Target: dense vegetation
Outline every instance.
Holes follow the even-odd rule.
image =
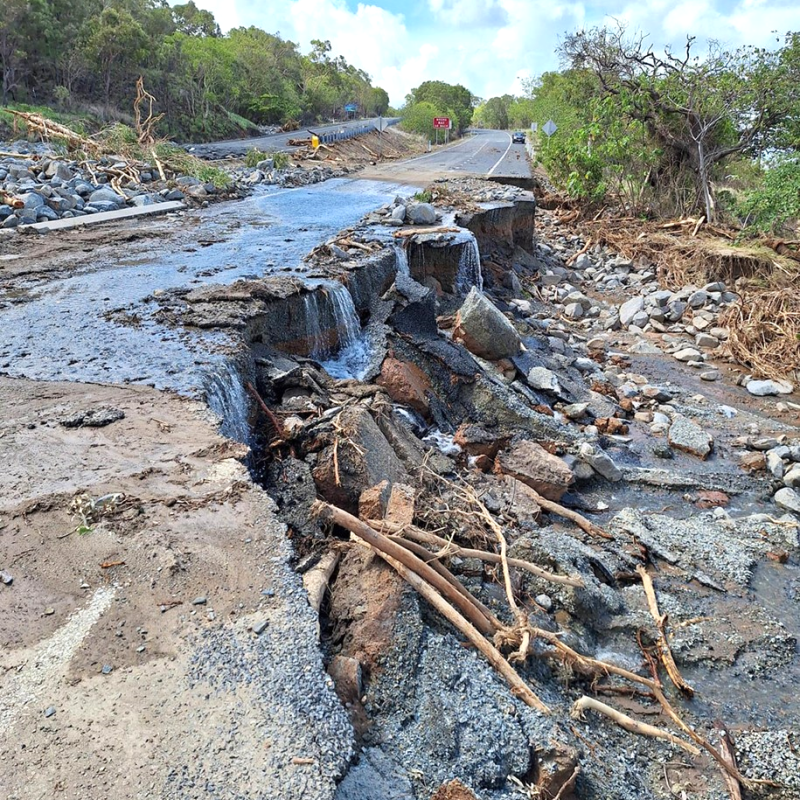
[[[451,136],[461,136],[471,124],[473,118],[474,106],[476,99],[468,89],[461,85],[453,85],[440,81],[426,81],[407,95],[405,104],[401,111],[403,129],[433,139],[434,135],[433,120],[437,117],[449,117],[452,122]]]
[[[632,212],[662,215],[702,215],[710,221],[726,218],[766,231],[776,231],[800,217],[800,163],[800,34],[787,34],[783,46],[772,51],[748,46],[730,52],[713,45],[699,57],[690,38],[681,53],[653,51],[641,36],[628,37],[623,29],[597,29],[568,35],[560,48],[566,68],[558,73],[546,73],[529,87],[533,120],[541,123],[551,117],[560,128],[552,138],[539,134],[537,145],[540,159],[554,180],[576,197],[620,205]]]
[[[312,52],[303,56],[294,43],[254,27],[235,29],[223,36],[211,13],[197,8],[193,1],[172,7],[164,0],[5,0],[0,6],[0,58],[3,104],[52,105],[64,112],[90,112],[103,119],[124,119],[131,110],[137,76],[143,75],[147,88],[158,100],[157,112],[163,112],[162,133],[184,139],[206,139],[230,135],[262,124],[304,122],[344,117],[343,105],[354,103],[364,115],[382,114],[388,109],[388,93],[372,85],[369,75],[347,63],[343,57],[332,57],[330,42],[314,41]]]

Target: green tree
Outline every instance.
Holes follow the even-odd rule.
[[[107,6],[98,17],[92,18],[88,24],[85,45],[85,52],[90,63],[96,66],[102,83],[105,105],[110,105],[112,90],[115,80],[121,80],[123,76],[130,79],[136,68],[143,60],[146,54],[147,37],[145,31],[129,11]]]
[[[221,32],[212,12],[198,8],[193,0],[189,0],[187,4],[173,6],[172,11],[175,24],[178,30],[188,35],[195,36],[220,36]]]
[[[471,124],[474,108],[473,103],[476,99],[469,90],[459,84],[453,85],[440,81],[427,81],[411,91],[406,100],[406,105],[411,106],[421,103],[428,103],[441,109],[449,109],[457,135],[463,133]]]

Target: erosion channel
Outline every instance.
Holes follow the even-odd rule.
[[[619,321],[618,294],[600,296],[576,260],[580,245],[523,189],[475,180],[439,182],[424,204],[407,185],[337,179],[302,189],[261,191],[244,201],[101,234],[81,232],[48,254],[47,237],[7,253],[0,293],[0,449],[4,465],[0,518],[3,634],[0,661],[0,783],[8,797],[444,799],[521,797],[573,799],[716,798],[800,796],[797,510],[773,503],[775,488],[800,460],[796,419],[781,418],[770,398],[754,399],[729,377],[712,383]],[[622,270],[614,253],[592,255]]]

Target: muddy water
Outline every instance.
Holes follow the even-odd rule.
[[[163,253],[157,240],[152,242],[152,255],[121,251],[118,259],[98,264],[88,255],[84,267],[68,277],[14,287],[14,297],[0,294],[0,331],[0,371],[13,376],[52,380],[144,383],[191,394],[205,388],[216,394],[235,396],[227,380],[217,379],[232,343],[223,335],[211,333],[195,334],[168,329],[152,320],[153,293],[178,288],[191,288],[278,273],[304,274],[303,256],[324,240],[399,194],[408,196],[414,189],[373,181],[336,179],[314,186],[288,190],[261,190],[243,202],[223,204],[199,213],[196,248]]]

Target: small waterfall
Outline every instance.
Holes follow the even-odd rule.
[[[320,291],[309,291],[303,298],[307,340],[310,345],[310,355],[313,357],[319,357],[327,355],[327,346],[323,335],[322,322],[322,311],[320,307]]]
[[[394,248],[395,252],[396,266],[397,274],[406,277],[411,277],[407,248],[401,244],[396,244]]]
[[[340,379],[350,378],[363,379],[370,363],[370,348],[352,297],[347,288],[340,283],[331,281],[319,284],[316,290],[309,292],[304,299],[307,335],[312,346],[310,355],[318,360],[332,377]],[[337,330],[337,341],[333,342],[326,339],[324,331],[331,327],[330,322]]]
[[[233,361],[225,359],[217,362],[215,371],[209,375],[205,388],[206,401],[210,409],[220,419],[220,433],[229,438],[244,443],[250,443],[250,426],[248,418],[250,409],[249,398],[245,390],[243,377],[237,364]]]
[[[460,257],[456,280],[456,288],[459,294],[467,294],[474,285],[481,292],[484,288],[481,266],[480,253],[477,241],[471,231],[465,231],[464,247]]]

